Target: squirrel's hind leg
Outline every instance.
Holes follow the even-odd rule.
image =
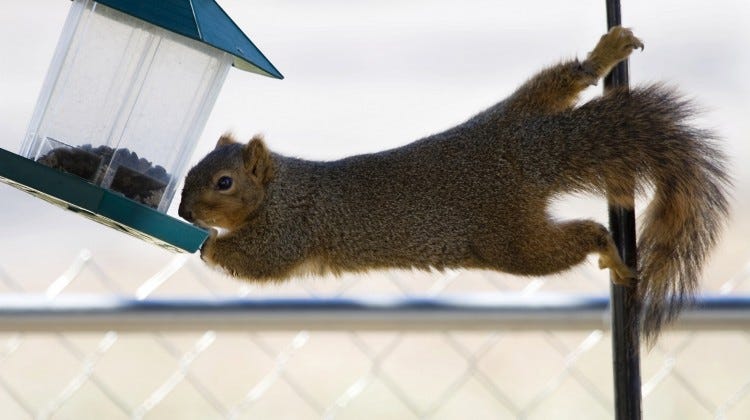
[[[514,274],[529,275],[545,275],[559,273],[583,262],[590,253],[600,254],[599,268],[610,268],[616,273],[614,283],[628,285],[637,276],[620,258],[611,235],[603,225],[590,220],[576,220],[558,223],[550,222],[528,224],[515,235],[507,235],[504,239],[511,238],[510,242],[496,247],[491,246],[491,240],[475,247],[479,253],[479,257],[492,268]],[[502,234],[494,237],[501,238]]]
[[[563,230],[567,230],[567,235],[573,235],[568,242],[574,250],[588,254],[594,252],[599,253],[599,259],[598,264],[600,269],[610,269],[614,272],[613,281],[616,284],[627,286],[631,285],[636,278],[636,273],[625,264],[622,260],[612,237],[608,230],[602,225],[593,221],[587,220],[582,221],[572,221],[559,224]]]
[[[505,103],[506,115],[551,114],[557,113],[570,109],[576,103],[579,93],[591,85],[596,85],[599,79],[603,77],[619,62],[625,59],[637,48],[643,49],[644,45],[642,41],[633,35],[633,32],[629,29],[616,26],[603,36],[584,61],[572,60],[566,61],[542,70],[533,76],[512,94]]]

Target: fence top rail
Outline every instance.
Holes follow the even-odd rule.
[[[386,296],[309,298],[305,297],[253,298],[150,298],[141,300],[127,297],[92,295],[64,295],[51,299],[43,295],[15,294],[0,294],[0,331],[56,332],[61,331],[99,331],[114,330],[123,332],[220,330],[225,331],[353,330],[365,331],[506,330],[609,330],[609,296],[590,295],[536,294],[532,296],[503,293],[485,293],[430,297],[396,297]],[[750,330],[750,295],[702,296],[683,313],[672,329],[689,330]]]

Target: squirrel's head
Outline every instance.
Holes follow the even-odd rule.
[[[266,186],[273,176],[273,164],[271,156],[261,136],[256,135],[246,144],[239,143],[229,134],[225,134],[218,141],[215,149],[190,170],[186,178],[178,213],[183,218],[195,224],[207,227],[212,226],[233,230],[245,224],[249,218],[261,205],[265,197]]]

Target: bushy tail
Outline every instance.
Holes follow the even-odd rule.
[[[638,262],[639,270],[638,293],[640,298],[642,334],[647,343],[653,344],[663,325],[674,320],[682,308],[692,300],[698,288],[702,267],[717,239],[728,213],[727,190],[730,182],[725,168],[726,158],[715,144],[715,137],[711,132],[690,126],[687,121],[695,114],[694,107],[673,90],[660,85],[651,85],[630,91],[620,90],[608,93],[603,97],[583,105],[580,110],[606,114],[605,119],[617,118],[620,128],[608,132],[610,139],[602,139],[610,149],[609,165],[600,172],[604,189],[622,185],[623,174],[634,174],[636,181],[635,187],[638,192],[650,185],[654,188],[653,198],[641,217],[638,244]],[[626,145],[626,149],[619,149],[618,145]],[[611,197],[618,192],[608,191]]]
[[[688,102],[679,99],[674,92],[661,88],[648,88],[634,92],[634,96],[644,96],[645,102],[664,106],[673,120],[671,129],[664,133],[656,134],[667,138],[664,161],[657,161],[651,172],[655,188],[654,197],[644,213],[638,243],[640,281],[638,285],[638,292],[643,304],[642,331],[647,342],[653,342],[664,324],[672,321],[686,303],[690,301],[697,290],[703,264],[714,245],[728,213],[728,201],[725,193],[728,183],[724,154],[715,146],[713,133],[686,125],[685,121],[692,113],[692,108]]]

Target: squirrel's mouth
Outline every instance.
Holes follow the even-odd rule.
[[[187,206],[183,205],[183,202],[181,202],[177,212],[179,216],[184,219],[188,222],[201,228],[208,229],[212,227],[216,220],[208,220],[204,219],[193,211],[188,209]]]

